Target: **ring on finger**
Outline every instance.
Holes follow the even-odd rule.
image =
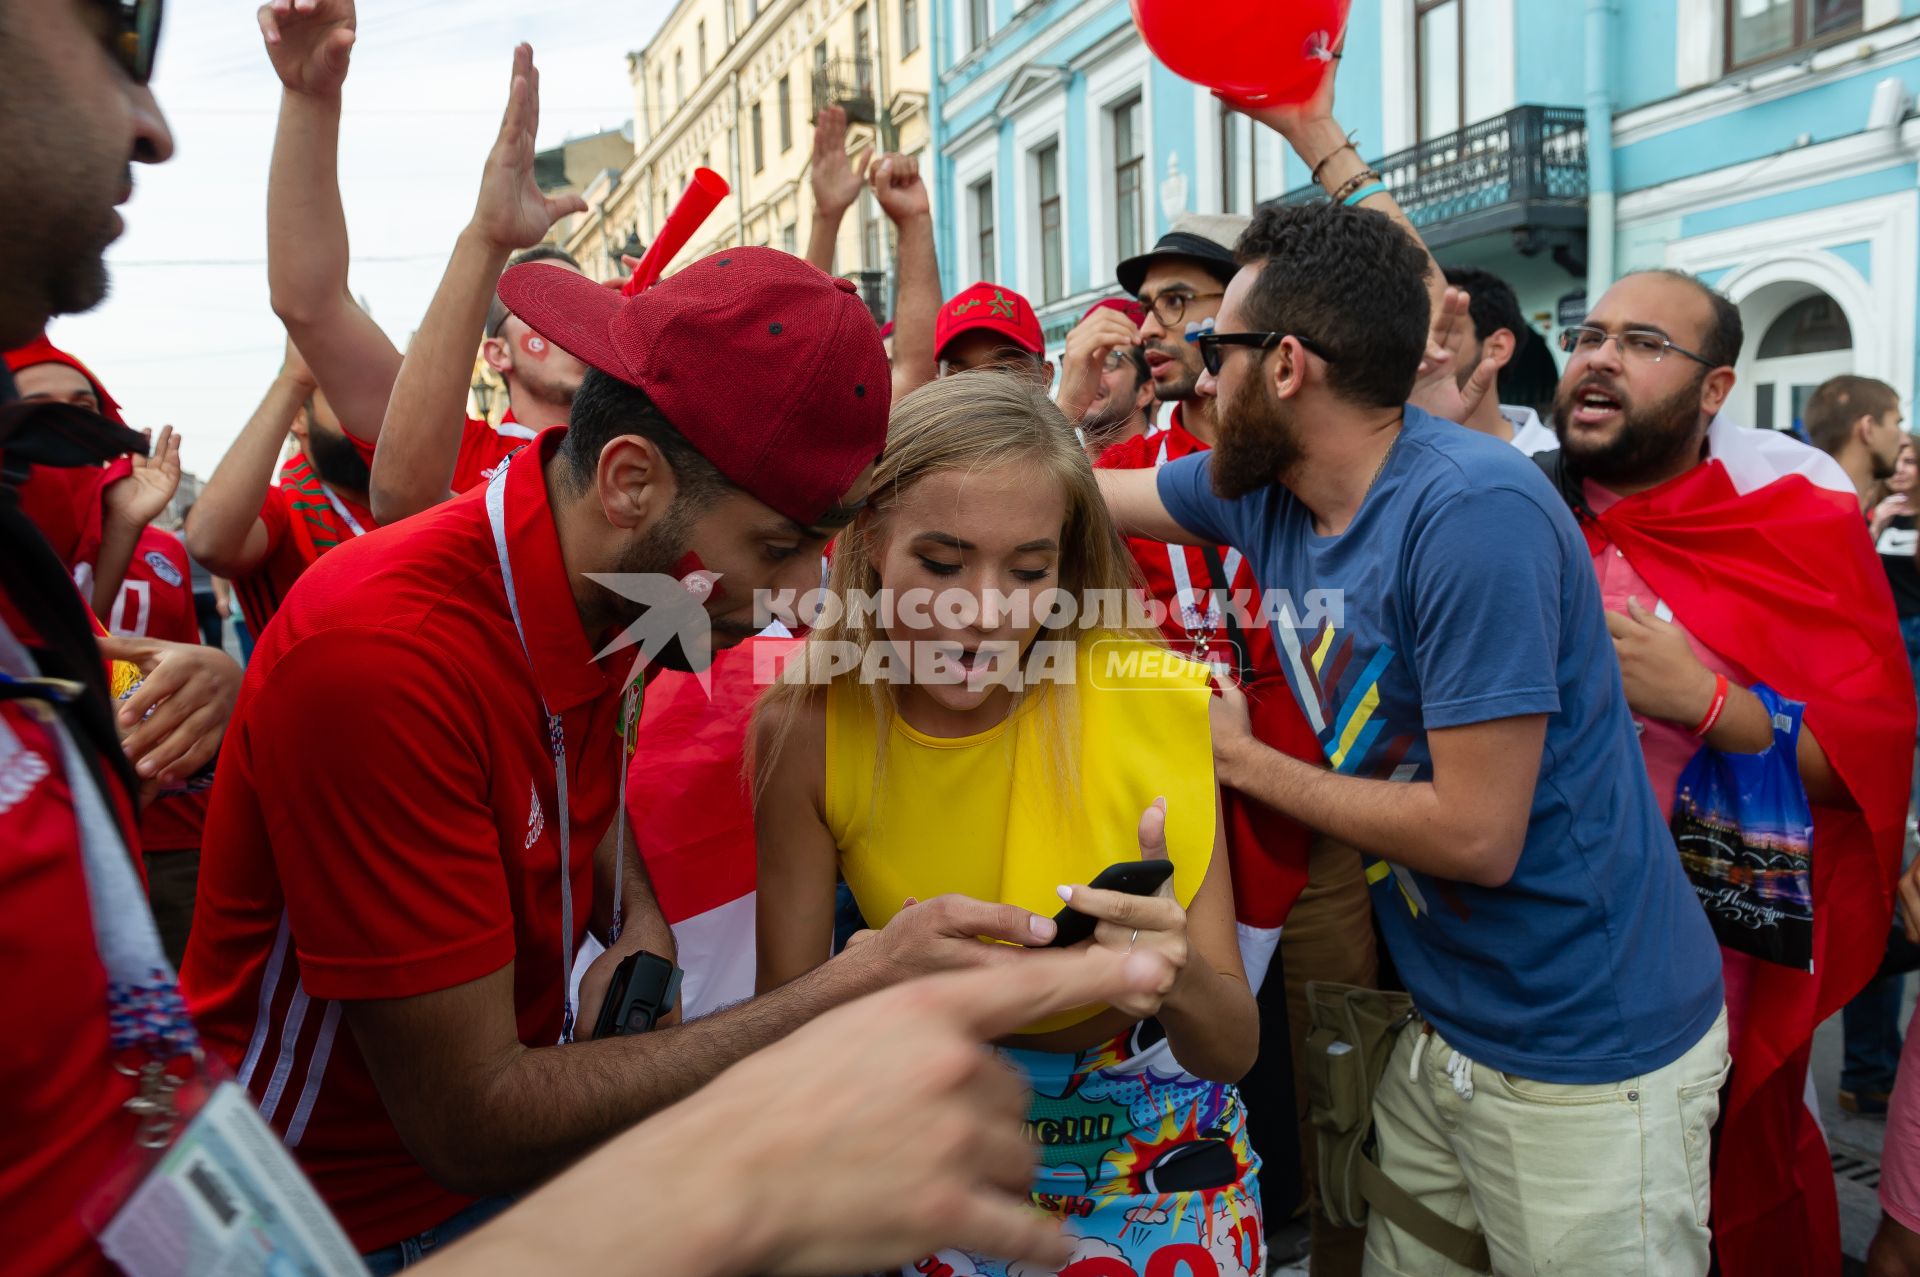
[[[1139,931],[1136,927],[1133,931],[1126,949],[1126,953],[1131,953],[1138,939]]]

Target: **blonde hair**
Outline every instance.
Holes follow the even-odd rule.
[[[942,377],[913,392],[893,407],[886,449],[877,464],[866,509],[835,541],[828,578],[828,591],[843,600],[882,589],[877,562],[891,513],[905,492],[930,475],[951,470],[978,472],[1017,463],[1036,484],[1050,477],[1067,500],[1056,587],[1084,605],[1091,592],[1108,591],[1122,598],[1141,583],[1136,567],[1111,518],[1089,462],[1069,423],[1041,388],[1025,376],[989,368]],[[754,766],[756,798],[798,713],[827,691],[808,672],[831,668],[827,654],[852,643],[862,652],[887,639],[871,609],[841,609],[811,633],[780,681],[767,689],[756,709],[756,736],[763,747]],[[1077,795],[1071,729],[1077,719],[1071,685],[1048,683],[1049,729],[1064,796]],[[890,723],[899,710],[893,681],[874,678],[868,685],[878,742],[873,793],[879,793]],[[1115,635],[1160,644],[1160,632],[1121,624],[1092,627],[1084,611],[1071,637],[1080,647]],[[835,682],[858,682],[859,668],[834,675]],[[1028,693],[1016,692],[1015,711]]]

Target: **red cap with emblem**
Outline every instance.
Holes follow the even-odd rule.
[[[810,527],[821,523],[885,446],[892,378],[878,332],[852,281],[830,277],[802,260],[771,249],[744,247],[709,256],[629,299],[580,275],[532,263],[510,269],[499,278],[498,295],[531,329],[598,370],[643,390],[677,431],[733,483],[780,513]]]
[[[965,332],[982,329],[999,333],[1030,354],[1040,354],[1044,348],[1044,338],[1039,322],[1026,298],[1013,290],[983,282],[972,285],[942,305],[936,323],[936,358],[943,356],[949,344]]]

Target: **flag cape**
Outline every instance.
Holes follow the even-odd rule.
[[[1915,739],[1915,694],[1890,592],[1850,482],[1830,458],[1789,438],[1715,420],[1706,462],[1657,488],[1623,499],[1599,516],[1582,511],[1590,546],[1612,543],[1671,609],[1676,620],[1713,651],[1806,708],[1804,721],[1859,809],[1813,806],[1814,967],[1811,974],[1757,962],[1746,1017],[1732,1048],[1734,1067],[1725,1100],[1713,1191],[1715,1242],[1726,1275],[1839,1273],[1838,1209],[1827,1150],[1803,1093],[1813,1030],[1864,986],[1882,959],[1900,860]]]
[[[627,787],[627,812],[664,918],[673,931],[684,978],[681,1003],[689,1020],[754,995],[757,856],[752,806],[743,770],[744,746],[754,704],[761,689],[755,679],[756,650],[772,644],[776,649],[796,647],[798,638],[764,634],[716,655],[708,673],[711,700],[695,675],[664,670],[648,682]]]

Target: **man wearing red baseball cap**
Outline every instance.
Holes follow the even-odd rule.
[[[1001,286],[980,281],[943,304],[936,319],[935,346],[941,376],[988,367],[1015,369],[1033,377],[1044,388],[1052,385],[1054,367],[1044,354],[1044,337],[1033,308],[1022,294]]]
[[[632,300],[545,264],[510,269],[499,288],[515,315],[589,366],[566,427],[545,431],[482,488],[337,549],[312,569],[255,651],[213,797],[196,922],[183,975],[208,1045],[231,1064],[378,1272],[393,1268],[428,1229],[442,1245],[607,1137],[697,1088],[727,1065],[831,1005],[918,971],[1006,959],[978,936],[1039,945],[1052,937],[1050,919],[978,902],[927,901],[803,981],[674,1031],[556,1046],[591,1035],[614,968],[627,959],[671,989],[673,944],[618,814],[629,637],[667,614],[693,663],[701,643],[682,624],[694,581],[716,645],[751,635],[754,592],[814,586],[825,542],[857,512],[885,438],[890,376],[877,333],[853,286],[772,249],[741,248],[700,261]],[[577,1016],[567,987],[574,953],[590,928],[610,946],[582,980]],[[638,586],[672,586],[680,609]]]
[[[1096,461],[1106,449],[1151,431],[1156,397],[1153,382],[1138,343],[1138,331],[1146,316],[1145,308],[1131,298],[1108,298],[1092,304],[1068,338],[1057,404],[1068,419],[1075,422],[1089,459]]]

